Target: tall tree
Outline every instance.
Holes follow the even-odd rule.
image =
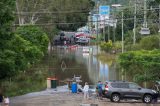
[[[10,49],[12,45],[11,45],[10,41],[12,40],[13,36],[12,32],[12,28],[11,26],[14,19],[15,2],[15,0],[1,0],[0,3],[0,46],[1,44],[0,49],[0,79],[6,77],[6,75],[10,74],[10,71],[13,71],[14,57],[15,52],[11,50]]]
[[[60,29],[67,30],[74,30],[83,25],[86,23],[88,14],[94,5],[94,1],[93,3],[92,0],[37,0],[18,0],[16,1],[17,13],[17,22],[15,22],[21,24],[19,25],[28,24],[34,24],[45,25],[56,26]],[[82,5],[79,5],[80,4]]]
[[[11,26],[14,19],[14,13],[13,13],[15,9],[14,8],[15,4],[15,0],[1,0],[0,3],[0,14],[1,12],[0,17],[0,46],[1,44],[0,49],[3,50],[9,46],[8,44],[8,40],[9,42],[12,38],[12,36],[11,32],[12,28]]]

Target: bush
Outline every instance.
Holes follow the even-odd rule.
[[[114,43],[112,49],[117,52],[120,51],[121,51],[122,47],[122,43],[117,41],[117,42]]]
[[[100,44],[101,50],[103,50],[107,52],[110,52],[112,50],[113,44],[112,46],[112,41],[110,40],[107,42],[103,42]]]
[[[30,26],[22,26],[18,28],[17,27],[16,33],[26,40],[29,41],[30,41],[30,43],[34,45],[35,46],[36,46],[42,51],[45,53],[47,51],[48,47],[49,39],[47,35],[41,28],[34,26],[28,25]]]
[[[145,50],[149,50],[158,49],[160,48],[159,41],[160,43],[160,37],[153,35],[152,36],[148,36],[143,38],[142,39],[140,42],[140,47]]]

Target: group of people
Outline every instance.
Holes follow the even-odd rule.
[[[96,86],[96,96],[99,97],[97,98],[102,100],[102,95],[103,97],[102,90],[102,82],[100,81],[98,81],[98,84]],[[89,86],[87,82],[85,82],[85,84],[82,90],[84,94],[84,99],[89,99]]]
[[[4,97],[1,92],[0,94],[0,106],[9,106],[9,98],[8,97]]]

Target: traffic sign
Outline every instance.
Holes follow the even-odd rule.
[[[109,15],[110,13],[110,6],[99,6],[99,14],[102,15]]]
[[[92,17],[92,21],[95,22],[97,21],[97,17],[93,15]]]

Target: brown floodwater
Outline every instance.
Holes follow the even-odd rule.
[[[96,55],[101,51],[95,46],[90,46],[86,47],[79,46],[76,48],[70,49],[63,47],[59,46],[52,49],[49,54],[48,58],[46,58],[46,59],[48,66],[49,72],[49,76],[57,77],[60,80],[64,80],[69,78],[73,78],[74,74],[76,76],[81,76],[82,82],[82,83],[87,82],[89,82],[89,84],[96,84],[100,79],[100,81],[113,80],[119,80],[121,79],[120,74],[117,70],[116,72],[116,65],[114,61],[110,60],[107,60],[110,62],[105,62],[98,59]],[[88,48],[90,49],[90,53],[84,53],[84,48]],[[106,58],[108,57],[103,57]]]

